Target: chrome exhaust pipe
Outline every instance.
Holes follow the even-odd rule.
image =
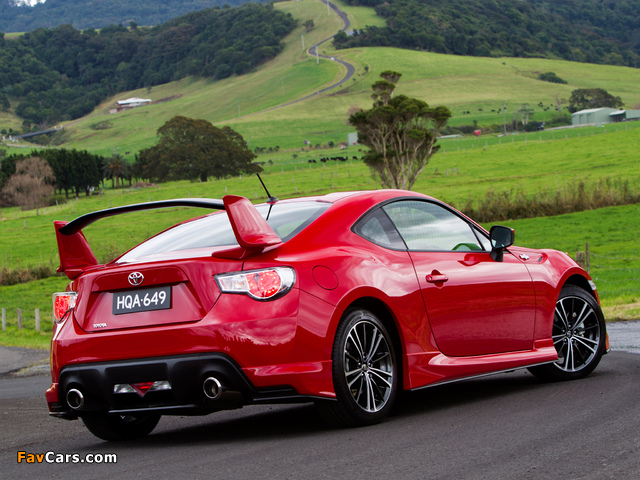
[[[217,378],[213,377],[208,377],[203,384],[203,389],[206,397],[212,400],[218,400],[222,395],[222,386],[220,382]]]
[[[66,398],[67,404],[74,410],[79,410],[83,408],[85,403],[83,394],[77,389],[70,389],[67,393]]]

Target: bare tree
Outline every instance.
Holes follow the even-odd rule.
[[[55,177],[52,169],[46,161],[38,157],[30,157],[16,163],[16,173],[8,179],[2,191],[2,193],[8,203],[19,206],[24,210],[32,209],[45,204],[47,199],[51,196],[54,190]]]

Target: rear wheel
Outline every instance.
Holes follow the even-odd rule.
[[[377,423],[387,416],[394,403],[397,387],[397,363],[392,341],[384,325],[373,313],[362,309],[349,311],[337,329],[332,355],[333,365],[333,380],[337,402],[324,401],[316,403],[324,417],[339,426],[363,426]]]
[[[82,417],[83,422],[89,431],[97,437],[109,441],[125,440],[139,438],[146,436],[155,428],[159,421],[161,415],[124,415],[102,414],[93,414]]]
[[[604,318],[600,307],[593,296],[581,288],[574,286],[566,286],[562,289],[556,305],[552,333],[552,338],[558,354],[558,361],[554,363],[530,368],[529,371],[539,378],[546,380],[571,380],[585,377],[594,370],[600,361],[605,349],[606,339],[606,330]]]

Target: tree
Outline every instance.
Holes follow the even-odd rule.
[[[46,161],[38,157],[31,157],[16,162],[16,173],[10,177],[3,188],[2,192],[8,203],[19,206],[26,210],[32,209],[41,205],[50,197],[54,190],[55,177],[52,169]]]
[[[304,27],[306,32],[307,32],[311,31],[314,27],[315,25],[313,20],[312,19],[308,19],[303,23],[303,27]]]
[[[534,111],[527,102],[522,104],[520,109],[515,112],[517,117],[525,128],[529,122],[530,118],[534,116]]]
[[[115,181],[115,188],[120,188],[120,179],[128,178],[129,172],[129,164],[124,160],[122,156],[118,154],[114,154],[111,158],[106,159],[103,169],[104,177],[112,180],[112,188],[114,188],[114,179]]]
[[[374,105],[370,110],[358,110],[349,117],[349,121],[357,130],[359,143],[371,149],[362,157],[365,162],[380,179],[384,188],[410,189],[433,155],[440,147],[435,145],[439,131],[444,127],[451,116],[449,109],[443,106],[432,108],[424,101],[402,95],[394,96],[393,94],[402,73],[386,71],[379,75],[383,78],[372,85]]]
[[[605,90],[601,88],[591,88],[589,89],[579,89],[572,91],[569,101],[569,106],[568,108],[571,113],[586,109],[601,108],[605,107],[612,108],[621,108],[623,103],[620,97],[611,95]]]
[[[158,144],[140,152],[140,163],[143,167],[143,176],[160,181],[183,179],[206,181],[209,177],[222,178],[229,176],[263,171],[260,166],[251,163],[256,156],[248,147],[242,136],[229,127],[219,128],[204,120],[175,116],[156,131],[160,139]]]

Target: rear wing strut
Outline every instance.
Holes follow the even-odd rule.
[[[83,272],[97,265],[97,261],[81,229],[100,219],[131,212],[163,208],[178,207],[194,207],[218,210],[226,210],[237,241],[242,249],[250,251],[261,251],[268,247],[281,243],[281,239],[262,217],[248,199],[239,196],[227,195],[221,200],[213,199],[179,199],[149,202],[118,207],[92,212],[81,216],[70,222],[54,221],[60,260],[60,266],[57,271],[65,273],[70,279],[74,279]]]

